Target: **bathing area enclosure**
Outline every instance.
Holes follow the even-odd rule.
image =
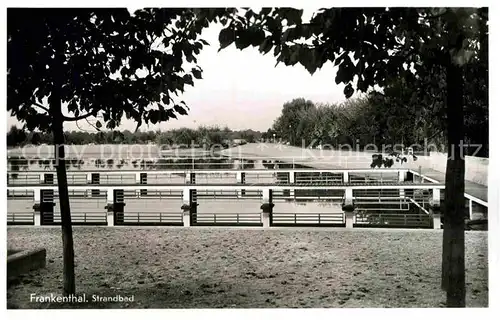
[[[441,212],[444,196],[444,184],[416,170],[407,168],[353,169],[319,169],[296,165],[291,166],[277,161],[260,160],[260,166],[246,164],[244,160],[236,166],[226,166],[204,162],[202,166],[193,160],[189,163],[170,163],[166,161],[157,165],[140,163],[132,168],[111,169],[104,163],[95,167],[68,167],[68,180],[72,221],[74,225],[96,225],[111,226],[130,225],[209,226],[258,226],[263,227],[286,226],[321,226],[354,228],[365,227],[402,228],[441,228]],[[57,186],[57,177],[53,168],[44,168],[39,162],[39,168],[9,170],[7,190],[8,204],[7,221],[8,225],[25,225],[44,226],[61,224],[61,217]],[[463,197],[468,211],[463,214],[467,220],[487,216],[488,202],[466,192]]]

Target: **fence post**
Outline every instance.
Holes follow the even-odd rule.
[[[110,188],[108,188],[107,191],[107,207],[106,205],[107,213],[106,217],[107,219],[107,226],[114,226],[114,201],[115,203],[114,194],[114,189]]]
[[[53,224],[54,220],[54,207],[56,206],[55,199],[55,189],[47,189],[45,190],[40,190],[40,203],[39,207],[40,211],[40,220],[41,225],[46,224]],[[53,174],[44,174],[44,184],[53,184]]]
[[[398,173],[398,181],[400,182],[404,182],[405,180],[405,171],[403,170],[399,170]]]
[[[349,173],[346,169],[346,171],[343,171],[343,183],[345,184],[349,183]]]
[[[289,184],[295,184],[295,173],[294,171],[290,171],[289,174]],[[294,198],[295,196],[295,191],[296,190],[292,189],[290,191],[290,197]]]
[[[354,226],[354,207],[353,196],[353,192],[352,188],[347,188],[345,189],[344,202],[342,208],[343,211],[345,216],[346,228],[348,228],[352,229]]]
[[[188,184],[196,184],[196,174],[194,172],[190,171],[186,171],[185,178],[185,183]]]
[[[86,183],[88,184],[92,184],[92,172],[91,174],[90,172],[86,174]],[[88,198],[92,197],[92,190],[87,189],[85,192],[86,193],[86,197]]]
[[[189,193],[190,201],[189,199],[190,217],[190,225],[192,225],[197,219],[197,208],[198,204],[197,195],[197,190],[195,189],[189,189]],[[192,185],[196,184],[196,175],[194,172],[188,171],[186,173],[186,184],[188,185]]]
[[[35,190],[34,193],[34,207],[33,205],[34,213],[34,225],[37,226],[41,226],[41,195],[42,191],[40,190]]]
[[[135,184],[141,184],[141,174],[140,172],[136,172],[135,175]],[[141,190],[135,190],[135,193],[136,197],[139,197],[140,193],[141,195]]]
[[[54,184],[54,174],[52,173],[43,173],[42,176],[42,183],[46,184],[50,184],[50,185]]]
[[[405,171],[401,170],[399,170],[398,173],[398,181],[399,183],[403,183],[405,180]],[[405,189],[399,189],[399,198],[402,199],[400,202],[400,208],[402,208],[402,201],[403,200],[405,199]]]
[[[272,210],[274,206],[272,199],[272,189],[268,188],[266,188],[262,190],[263,202],[261,206],[261,218],[263,225],[264,228],[269,228],[271,224],[272,216]]]
[[[182,212],[183,226],[186,227],[190,227],[191,225],[191,208],[193,204],[192,201],[191,190],[188,188],[184,188],[182,193],[183,203],[182,208],[181,206]]]
[[[101,177],[99,173],[91,173],[91,184],[100,184]],[[91,190],[89,198],[90,197],[98,197],[100,194],[100,190],[96,189],[92,189],[94,190]]]
[[[441,229],[441,218],[440,197],[440,190],[438,189],[433,189],[430,209],[429,212],[431,213],[433,221],[433,229]]]
[[[414,180],[416,179],[414,174],[409,170],[408,170],[405,175],[404,177],[404,181],[413,183],[417,181]],[[407,189],[403,190],[406,199],[407,198],[411,198],[411,200],[414,196],[414,189]]]
[[[413,182],[415,182],[414,175],[410,170],[408,170],[405,175],[404,181]]]
[[[246,181],[245,176],[245,172],[238,171],[236,174],[237,176],[237,184],[245,184]],[[245,190],[243,189],[241,189],[237,191],[237,197],[239,198],[245,195]]]
[[[143,185],[147,185],[147,173],[140,173],[139,176],[139,184]],[[147,196],[147,189],[141,189],[140,192],[140,196]]]

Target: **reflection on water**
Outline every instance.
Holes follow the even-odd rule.
[[[66,159],[66,167],[68,171],[81,170],[85,170],[89,171],[96,170],[152,170],[187,170],[191,169],[204,170],[214,170],[219,169],[223,170],[240,169],[278,169],[301,168],[308,168],[308,166],[287,163],[277,160],[234,159],[229,157],[199,157],[195,158],[191,157],[163,157],[156,159],[79,159],[74,158]],[[51,159],[42,159],[32,158],[28,159],[22,156],[12,156],[7,159],[12,179],[17,179],[17,172],[24,171],[51,171],[55,170],[55,160]]]

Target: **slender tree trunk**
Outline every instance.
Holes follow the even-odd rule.
[[[67,177],[64,144],[63,120],[62,116],[60,95],[58,93],[59,88],[56,87],[51,93],[50,102],[50,108],[53,118],[52,128],[54,140],[56,168],[57,173],[59,200],[61,212],[62,241],[63,245],[63,295],[75,294],[74,254],[72,228]]]
[[[449,231],[451,230],[449,226],[446,222],[446,217],[443,215],[446,215],[446,210],[443,206],[442,210],[443,216],[442,221],[443,219],[443,231],[442,254],[442,271],[441,286],[442,290],[447,291],[448,287],[449,277],[448,279],[450,260],[450,254],[451,250],[450,245],[451,245],[450,238],[451,235]],[[445,189],[445,196],[447,194]],[[448,168],[448,162],[447,165]]]
[[[465,210],[464,187],[465,163],[463,153],[464,123],[463,106],[463,71],[461,66],[449,63],[446,70],[447,82],[447,121],[448,155],[446,172],[444,214],[443,250],[442,263],[442,286],[447,292],[447,307],[465,307],[465,274],[464,251],[465,247],[464,238],[464,214]]]

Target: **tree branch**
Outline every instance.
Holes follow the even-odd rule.
[[[142,121],[139,121],[137,124],[136,129],[135,127],[134,133],[137,133],[139,128],[142,124]]]
[[[95,116],[97,114],[97,110],[94,110],[94,111],[87,113],[87,114],[76,117],[69,117],[63,116],[63,120],[66,121],[76,121],[88,118],[90,116]]]
[[[81,127],[80,126],[77,120],[75,123],[77,128],[81,131],[89,133],[91,133],[91,131],[86,129],[84,129]],[[85,120],[92,126],[93,126],[86,118]],[[97,128],[95,127],[93,127],[97,129],[97,131],[101,131]]]
[[[36,106],[40,108],[48,113],[49,113],[49,109],[46,107],[38,103],[33,100],[31,100],[31,103]]]
[[[88,118],[85,118],[86,122],[95,129],[100,132],[101,130],[95,126],[95,125],[90,122],[89,122]]]

